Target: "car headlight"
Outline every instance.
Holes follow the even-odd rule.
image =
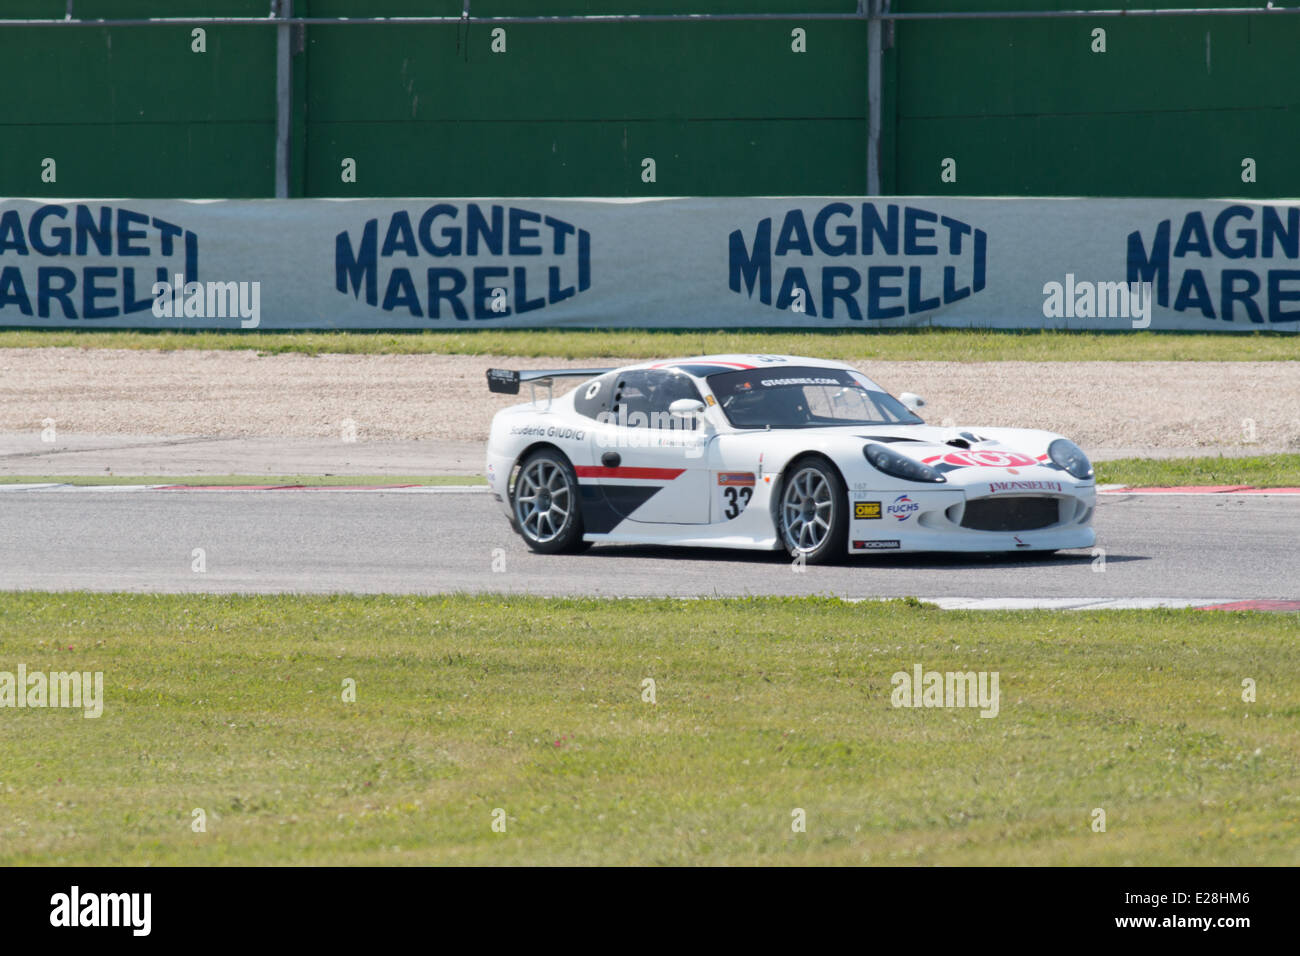
[[[1070,440],[1062,438],[1053,441],[1048,448],[1048,455],[1051,461],[1078,479],[1091,479],[1094,475],[1094,470],[1082,449]]]
[[[920,482],[945,483],[946,479],[944,475],[930,466],[897,453],[883,444],[867,444],[863,449],[864,455],[870,464],[878,470],[893,477]]]

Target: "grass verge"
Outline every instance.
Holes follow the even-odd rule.
[[[1191,485],[1245,485],[1253,487],[1300,487],[1300,454],[1277,454],[1255,457],[1211,457],[1156,459],[1120,459],[1096,463],[1097,483],[1118,483],[1136,487],[1173,487]]]
[[[1154,611],[1080,613],[942,612],[914,601],[850,604],[830,599],[598,601],[492,597],[233,597],[0,593],[0,670],[103,671],[106,703],[98,720],[72,710],[0,708],[0,864],[611,864],[1294,864],[1300,844],[1300,747],[1295,615]],[[924,669],[999,672],[1000,712],[987,720],[974,709],[896,709],[890,704],[891,674]],[[1257,681],[1258,703],[1242,702],[1242,680]],[[794,809],[807,812],[807,833],[791,832]],[[1094,807],[1106,810],[1106,832],[1091,831]],[[192,831],[193,810],[206,813],[206,833]],[[655,704],[643,700],[645,679],[656,681]],[[355,703],[340,698],[346,680],[355,681]],[[505,813],[506,833],[491,829],[496,809]]]
[[[946,329],[876,330],[761,331],[517,330],[382,332],[233,332],[0,330],[0,348],[57,347],[133,349],[249,349],[264,353],[423,354],[427,353],[575,359],[669,357],[732,352],[789,354],[840,360],[1011,361],[1251,361],[1300,359],[1300,337],[1286,333],[1198,333],[1019,331]]]

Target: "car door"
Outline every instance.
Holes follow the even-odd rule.
[[[643,369],[624,372],[614,377],[609,409],[595,429],[593,453],[597,463],[588,469],[579,469],[579,478],[594,478],[613,517],[643,523],[678,524],[703,524],[709,522],[709,493],[705,434],[694,421],[672,416],[668,407],[681,397],[701,401],[698,389],[687,374],[670,369]]]

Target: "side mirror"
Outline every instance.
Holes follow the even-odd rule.
[[[898,397],[901,403],[912,412],[918,412],[920,408],[924,407],[926,403],[922,397],[914,393],[908,392],[902,392]]]
[[[704,417],[706,407],[704,403],[695,399],[683,398],[673,401],[669,406],[670,416],[680,424],[672,426],[679,429],[707,433],[710,429],[708,422]]]

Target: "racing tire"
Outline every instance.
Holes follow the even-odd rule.
[[[528,456],[521,465],[511,493],[512,523],[530,549],[543,554],[574,553],[590,547],[590,543],[583,541],[583,527],[580,509],[580,490],[575,471],[566,457],[552,449],[540,449]]]
[[[846,557],[849,522],[847,489],[837,470],[825,459],[819,456],[805,456],[794,461],[786,470],[777,507],[778,536],[787,553],[794,559],[802,558],[806,564],[824,564],[842,560]]]

